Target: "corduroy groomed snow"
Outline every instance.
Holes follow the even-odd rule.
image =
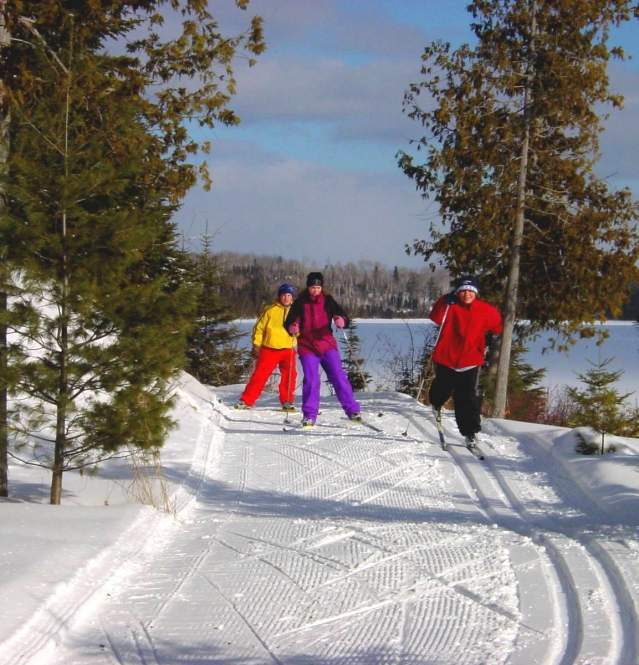
[[[312,286],[317,286],[315,285],[323,286],[323,277],[322,273],[318,272],[312,272],[307,275],[306,284],[307,287]]]
[[[455,291],[457,293],[466,290],[472,291],[477,294],[479,293],[479,286],[478,282],[476,278],[472,276],[463,276],[459,281],[458,285]]]

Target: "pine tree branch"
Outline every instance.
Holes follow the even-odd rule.
[[[49,46],[47,42],[34,25],[35,20],[29,19],[25,17],[19,17],[18,22],[23,25],[26,29],[34,35],[49,54],[66,75],[69,75],[69,71],[56,54]]]
[[[131,452],[123,453],[118,452],[91,459],[85,463],[65,464],[64,471],[77,471],[85,468],[94,467],[107,461],[115,459],[129,459],[134,455]]]
[[[24,124],[31,129],[37,134],[55,151],[61,156],[64,156],[64,150],[58,146],[50,139],[46,136],[43,133],[38,127],[29,121],[23,121]]]
[[[50,469],[50,461],[46,463],[37,461],[37,459],[29,458],[24,458],[16,454],[12,451],[8,451],[8,456],[17,461],[21,463],[29,466],[33,466],[46,469]]]
[[[100,380],[97,375],[88,379],[76,388],[77,382],[70,382],[70,386],[71,390],[70,399],[73,401],[86,392],[93,392],[97,391],[100,385]]]
[[[48,393],[43,387],[34,387],[30,384],[20,381],[18,384],[18,390],[31,397],[42,401],[53,406],[57,405],[58,402],[57,393],[52,394]]]

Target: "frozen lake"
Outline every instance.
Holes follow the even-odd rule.
[[[613,358],[607,369],[624,371],[615,387],[619,392],[636,393],[627,400],[632,403],[639,402],[639,326],[631,322],[612,321],[603,324],[609,333],[609,337],[601,346],[597,346],[594,339],[579,340],[568,352],[542,351],[548,344],[548,335],[542,335],[539,339],[530,342],[526,360],[534,367],[547,369],[543,384],[551,390],[564,385],[579,386],[577,374],[586,372],[591,368],[590,361],[595,363],[607,358]],[[365,368],[373,377],[372,388],[391,389],[394,383],[392,364],[395,357],[412,353],[419,354],[423,346],[427,329],[431,324],[428,319],[357,319],[357,334],[360,340],[361,357],[365,359]],[[254,320],[241,320],[236,322],[241,330],[250,333]],[[250,340],[247,336],[244,343],[249,344]]]

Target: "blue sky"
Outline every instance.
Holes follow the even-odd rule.
[[[235,10],[233,1],[227,0],[211,6],[229,33],[245,23],[248,15],[255,13],[264,17],[267,50],[252,69],[240,61],[236,67],[238,93],[232,104],[242,119],[240,127],[217,128],[206,137],[214,143],[209,162],[215,185],[210,193],[197,187],[188,195],[177,221],[190,247],[207,227],[213,235],[215,249],[298,258],[321,266],[327,262],[370,260],[390,265],[421,267],[422,258],[405,256],[404,245],[426,235],[429,221],[438,215],[432,203],[423,200],[396,165],[395,153],[420,133],[420,127],[401,113],[402,94],[410,83],[419,80],[420,55],[425,44],[437,38],[457,44],[471,39],[466,0],[252,0],[248,13]],[[625,111],[614,114],[602,139],[602,159],[597,171],[616,186],[628,185],[639,193],[636,156],[639,152],[639,23],[633,21],[614,36],[635,59],[611,67],[612,88],[627,95]]]

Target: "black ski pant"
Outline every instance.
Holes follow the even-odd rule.
[[[459,372],[443,365],[435,364],[435,377],[429,389],[429,400],[435,409],[440,409],[451,395],[454,401],[455,417],[459,431],[464,436],[470,436],[481,430],[480,401],[477,391],[477,382],[479,367],[475,367],[464,371]]]

